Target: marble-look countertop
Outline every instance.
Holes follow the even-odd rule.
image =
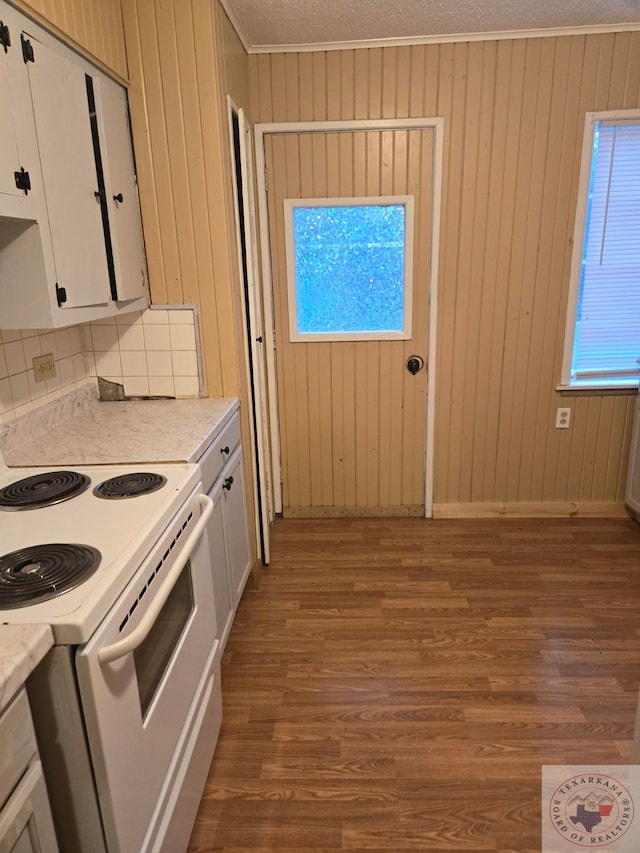
[[[33,423],[28,431],[23,430],[1,448],[5,463],[9,466],[33,466],[173,462],[197,462],[238,408],[240,402],[235,398],[195,399],[104,402],[89,399],[74,408],[71,416],[56,422],[37,425]]]
[[[51,629],[48,625],[29,624],[23,625],[0,625],[0,711],[4,708],[37,665],[53,645],[53,637]]]

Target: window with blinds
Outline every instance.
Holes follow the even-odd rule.
[[[587,137],[591,150],[588,189],[582,210],[577,210],[584,223],[577,296],[574,292],[575,317],[569,382],[571,386],[631,385],[638,382],[640,367],[637,361],[640,357],[640,116],[630,119],[595,119],[591,122],[592,134]]]

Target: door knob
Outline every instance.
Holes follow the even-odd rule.
[[[420,356],[414,355],[408,358],[406,362],[406,367],[409,372],[413,375],[417,374],[424,366],[424,360]]]
[[[123,195],[121,192],[113,196],[114,201],[118,202],[119,203],[123,203]]]

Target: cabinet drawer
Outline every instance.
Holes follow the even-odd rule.
[[[210,490],[223,468],[240,441],[240,421],[237,411],[198,463],[202,474],[203,488],[206,493]]]
[[[37,746],[26,692],[22,688],[0,716],[0,743],[4,744],[0,752],[0,807],[5,802],[37,750]]]

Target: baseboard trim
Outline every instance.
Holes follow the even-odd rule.
[[[318,518],[338,518],[349,517],[353,518],[374,517],[425,517],[425,510],[423,505],[411,505],[409,506],[326,506],[304,507],[283,507],[283,514],[284,518],[299,518],[303,519]]]
[[[560,502],[520,502],[507,502],[441,503],[434,503],[433,518],[565,518],[569,517],[592,518],[629,518],[628,513],[623,502],[582,502],[578,501]]]

